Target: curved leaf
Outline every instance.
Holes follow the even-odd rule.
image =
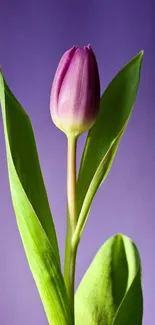
[[[71,324],[71,318],[67,295],[63,278],[61,273],[59,253],[55,230],[51,215],[48,201],[44,185],[39,163],[32,127],[28,116],[9,89],[0,72],[0,100],[2,108],[2,113],[4,128],[7,156],[9,178],[12,200],[20,233],[28,261],[45,309],[49,324],[66,325]]]
[[[140,52],[137,56],[132,59],[116,76],[109,85],[102,96],[100,104],[100,111],[96,122],[89,132],[87,138],[81,161],[77,184],[77,205],[79,218],[76,231],[80,233],[80,237],[84,226],[93,198],[97,190],[108,174],[115,156],[119,143],[127,125],[132,111],[138,88],[140,75],[143,52]]]
[[[142,323],[143,301],[141,283],[141,271],[139,254],[135,245],[128,237],[119,234],[112,237],[101,247],[83,278],[77,290],[75,297],[75,313],[76,325],[82,325],[80,324],[91,325],[141,325]]]

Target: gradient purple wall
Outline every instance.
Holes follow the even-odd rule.
[[[49,93],[53,76],[60,57],[65,50],[75,44],[81,46],[90,42],[96,54],[99,66],[102,90],[106,87],[110,80],[129,59],[143,48],[145,53],[140,87],[133,115],[121,144],[111,172],[104,185],[100,188],[94,201],[89,220],[85,230],[79,251],[77,267],[77,285],[97,250],[108,237],[117,232],[122,232],[128,235],[136,242],[141,254],[143,270],[144,304],[145,309],[143,325],[155,324],[155,253],[155,170],[154,166],[155,156],[155,62],[155,21],[154,17],[155,5],[154,0],[132,0],[128,1],[94,0],[41,0],[36,1],[0,0],[0,61],[5,77],[11,88],[30,116],[34,127],[41,165],[58,234],[62,258],[65,233],[65,199],[66,177],[66,140],[64,135],[52,124],[49,113]],[[35,285],[28,267],[16,224],[9,191],[2,122],[0,118],[0,258],[0,324],[7,325],[47,324],[43,309]],[[78,162],[83,147],[85,135],[79,141]]]

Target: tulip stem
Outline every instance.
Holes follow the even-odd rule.
[[[76,257],[77,247],[72,245],[72,240],[75,230],[77,222],[76,199],[76,150],[77,138],[72,136],[68,136],[68,143],[67,166],[67,218],[66,241],[65,249],[64,272],[64,278],[68,295],[69,300],[73,316],[73,321],[74,319],[74,289],[75,271]]]

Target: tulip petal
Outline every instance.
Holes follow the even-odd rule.
[[[73,133],[76,136],[89,129],[94,123],[99,110],[100,90],[100,86],[98,69],[96,59],[94,54],[90,46],[82,48],[75,47],[65,53],[62,57],[58,66],[53,83],[51,93],[50,109],[52,118],[57,127],[67,134]]]

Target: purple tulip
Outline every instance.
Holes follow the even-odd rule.
[[[99,110],[100,92],[100,85],[98,69],[96,59],[90,45],[80,48],[75,46],[65,52],[60,61],[55,75],[51,91],[50,108],[52,119],[56,126],[68,135],[72,135],[77,136],[90,128],[94,124]]]

